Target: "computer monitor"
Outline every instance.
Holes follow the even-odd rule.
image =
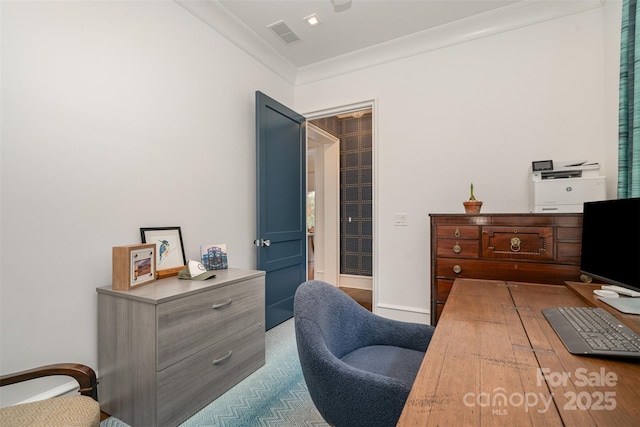
[[[583,216],[582,247],[580,271],[585,274],[605,283],[624,287],[635,291],[640,292],[640,197],[623,199],[589,202],[584,203]]]

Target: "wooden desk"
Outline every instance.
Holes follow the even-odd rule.
[[[556,306],[605,305],[592,298],[591,291],[598,286],[573,283],[564,286],[468,279],[457,279],[453,287],[399,422],[397,426],[476,426],[485,425],[508,426],[542,425],[547,426],[637,426],[640,422],[640,365],[637,361],[576,356],[569,353],[541,313],[541,309]],[[640,317],[623,314],[605,307],[636,332],[640,332]]]

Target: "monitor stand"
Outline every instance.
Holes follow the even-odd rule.
[[[598,299],[621,312],[627,314],[631,314],[640,315],[640,298],[626,297],[613,297],[615,298],[607,297],[603,297],[599,296]]]

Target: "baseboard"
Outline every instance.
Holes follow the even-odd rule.
[[[391,319],[424,324],[430,324],[430,311],[425,309],[414,307],[395,305],[391,304],[379,303],[376,307],[375,313],[384,317],[391,318]]]
[[[30,403],[52,398],[59,397],[67,395],[72,396],[79,394],[79,386],[78,382],[73,379],[55,387],[51,388],[31,397],[14,404]],[[99,380],[98,374],[96,371],[96,376]]]
[[[18,404],[30,403],[34,402],[67,395],[71,395],[79,393],[79,387],[78,383],[74,380],[68,382],[48,390],[17,403]]]
[[[369,290],[373,290],[373,278],[370,276],[364,276],[350,275],[340,274],[339,279],[340,287],[346,287],[358,289]]]

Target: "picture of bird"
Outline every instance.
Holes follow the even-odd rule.
[[[163,263],[161,262],[168,256],[172,249],[170,246],[170,243],[166,240],[158,240],[161,244],[159,247],[159,263]]]

